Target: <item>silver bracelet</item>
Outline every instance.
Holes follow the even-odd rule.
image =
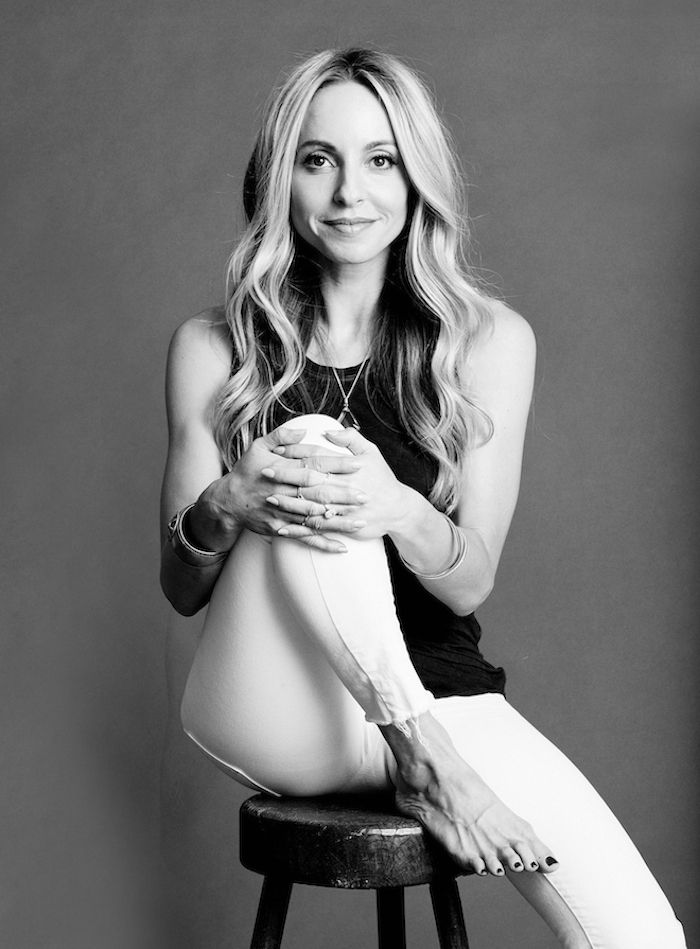
[[[212,565],[226,558],[228,551],[214,551],[204,550],[193,545],[186,536],[183,529],[183,522],[186,515],[195,505],[195,501],[180,510],[173,516],[168,525],[168,537],[172,548],[180,560],[192,566],[205,566]]]
[[[405,560],[399,552],[399,557],[401,561],[414,575],[420,579],[429,580],[439,580],[448,577],[460,567],[466,558],[468,551],[468,542],[465,532],[459,529],[448,515],[443,514],[447,521],[450,527],[453,541],[453,550],[455,546],[457,551],[454,558],[447,568],[437,573],[427,573],[419,572],[415,567]]]

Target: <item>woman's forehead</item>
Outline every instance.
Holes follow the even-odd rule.
[[[323,87],[314,95],[303,121],[300,136],[300,144],[307,140],[327,141],[331,144],[342,144],[350,140],[355,141],[358,137],[370,142],[390,143],[395,140],[390,122],[383,105],[367,87],[354,81],[345,81],[330,84]]]

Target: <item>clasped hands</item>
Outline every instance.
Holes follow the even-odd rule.
[[[354,535],[364,539],[383,536],[400,522],[406,511],[406,493],[409,489],[398,481],[375,445],[353,428],[327,432],[329,449],[310,444],[300,444],[306,430],[282,426],[255,440],[229,473],[206,490],[209,510],[217,512],[221,526],[231,520],[256,532],[294,538],[313,547],[334,552],[344,552],[346,548],[338,534]],[[330,447],[331,443],[339,449],[336,453]]]
[[[398,481],[375,445],[354,428],[326,432],[325,436],[332,445],[350,450],[351,454],[332,452],[316,445],[299,444],[297,439],[288,443],[286,438],[271,451],[284,459],[284,463],[267,466],[260,473],[275,485],[266,500],[286,521],[276,532],[281,535],[295,538],[313,546],[336,550],[345,548],[339,541],[334,542],[329,534],[351,534],[366,539],[385,535],[405,513],[405,486]],[[302,438],[305,431],[286,428],[274,430],[282,436],[290,434]]]

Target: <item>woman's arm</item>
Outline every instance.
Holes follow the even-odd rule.
[[[211,432],[209,417],[214,400],[229,376],[231,349],[225,333],[225,325],[218,310],[211,310],[189,319],[176,330],[169,348],[166,377],[166,403],[169,439],[167,459],[161,494],[161,587],[174,608],[185,615],[192,615],[208,602],[209,596],[223,565],[223,559],[208,560],[203,557],[201,565],[189,564],[182,560],[169,540],[167,526],[174,514],[187,505],[197,500],[202,491],[222,476],[223,468],[221,457]],[[196,526],[191,512],[184,525],[189,540],[195,546],[207,548],[203,538],[196,535]]]
[[[519,493],[524,438],[533,388],[536,350],[534,335],[528,323],[516,313],[501,304],[496,306],[493,332],[478,343],[472,355],[471,375],[473,391],[493,423],[493,434],[488,442],[468,452],[466,456],[456,522],[467,538],[467,555],[459,568],[442,580],[420,580],[428,590],[459,614],[469,614],[487,598],[491,590]],[[420,573],[436,573],[448,566],[452,546],[449,525],[422,496],[407,489],[404,519],[389,532],[403,558]]]
[[[223,463],[211,429],[211,411],[216,397],[229,377],[232,353],[227,327],[219,310],[210,310],[187,321],[175,332],[168,355],[166,390],[169,444],[161,498],[161,587],[176,611],[191,616],[207,603],[227,555],[244,527],[270,536],[289,523],[267,501],[272,486],[260,471],[282,459],[272,450],[296,444],[305,431],[279,427],[254,441],[228,474],[223,474]],[[175,513],[193,503],[182,525],[188,544],[206,553],[199,555],[169,536],[168,525]],[[344,552],[345,546],[336,539],[314,534],[302,539],[308,545],[332,552]],[[356,467],[351,459],[339,456],[329,460],[325,470],[339,476],[351,472]],[[356,502],[357,491],[334,485],[334,503],[346,506]],[[354,523],[347,517],[339,528],[349,533],[356,530]],[[326,474],[310,470],[311,481],[324,482]],[[285,461],[281,464],[296,467],[296,462]],[[211,557],[205,552],[219,553],[223,556]],[[294,495],[296,489],[289,487],[286,493]]]

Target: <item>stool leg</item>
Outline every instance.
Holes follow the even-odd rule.
[[[404,887],[384,887],[376,889],[378,932],[378,943],[379,949],[406,949],[404,901]]]
[[[436,924],[438,933],[440,949],[469,949],[468,941],[457,883],[454,878],[448,877],[430,884],[430,890]]]
[[[273,877],[265,877],[263,883],[251,945],[251,949],[279,949],[281,944],[283,931],[293,883],[283,878]]]

